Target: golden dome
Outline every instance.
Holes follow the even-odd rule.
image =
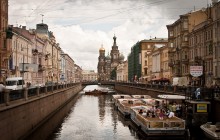
[[[104,46],[103,48],[103,44],[99,50],[100,51],[105,51]]]

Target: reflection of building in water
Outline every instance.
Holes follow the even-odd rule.
[[[106,114],[105,110],[105,106],[106,106],[105,102],[106,98],[105,97],[107,96],[104,95],[102,95],[98,97],[98,101],[99,113],[100,121],[103,122],[105,118],[105,112]]]

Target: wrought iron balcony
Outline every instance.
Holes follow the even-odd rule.
[[[189,59],[185,58],[181,60],[183,64],[189,64]]]
[[[45,67],[44,67],[40,64],[39,63],[38,70],[39,71],[44,71],[45,69]]]
[[[180,65],[180,60],[175,60],[174,63],[174,65]]]
[[[188,42],[185,41],[181,43],[181,48],[189,48]]]
[[[32,53],[33,55],[37,55],[38,54],[38,50],[36,49],[32,49]]]
[[[169,61],[168,64],[169,67],[173,67],[174,66],[174,62],[173,61]]]

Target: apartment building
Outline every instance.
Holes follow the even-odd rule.
[[[82,70],[82,81],[97,81],[97,73],[93,70]]]
[[[190,66],[193,66],[194,64],[190,62],[191,58],[189,52],[190,51],[189,42],[189,36],[192,32],[196,26],[207,20],[207,13],[206,13],[202,10],[197,10],[199,11],[195,11],[182,15],[180,15],[180,18],[172,24],[168,25],[167,24],[168,34],[168,47],[170,47],[169,54],[169,60],[170,72],[172,73],[171,78],[176,77],[186,77],[190,83],[194,81],[191,75],[190,74]],[[201,85],[202,80],[201,77],[199,80]],[[198,77],[194,80],[198,81]]]
[[[161,48],[165,46],[167,46],[168,40],[165,38],[156,38],[146,39],[139,42],[138,42],[132,47],[130,55],[128,57],[128,74],[129,80],[131,79],[138,80],[144,82],[148,82],[155,78],[158,78],[163,77],[163,73],[161,76],[161,63],[162,63],[161,56]],[[162,65],[164,65],[165,61],[164,63]]]
[[[8,69],[8,62],[10,58],[10,49],[8,47],[7,38],[11,37],[9,35],[11,34],[7,34],[8,18],[8,0],[1,0],[0,3],[0,80],[4,82],[9,72]]]
[[[122,81],[127,82],[128,80],[128,63],[129,62],[125,61],[124,62],[119,64],[116,69],[116,77],[117,75],[116,80],[118,81]]]

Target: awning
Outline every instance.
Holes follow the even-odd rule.
[[[182,100],[187,98],[185,96],[177,95],[170,95],[164,94],[162,95],[158,95],[159,98],[166,99],[171,99]]]

